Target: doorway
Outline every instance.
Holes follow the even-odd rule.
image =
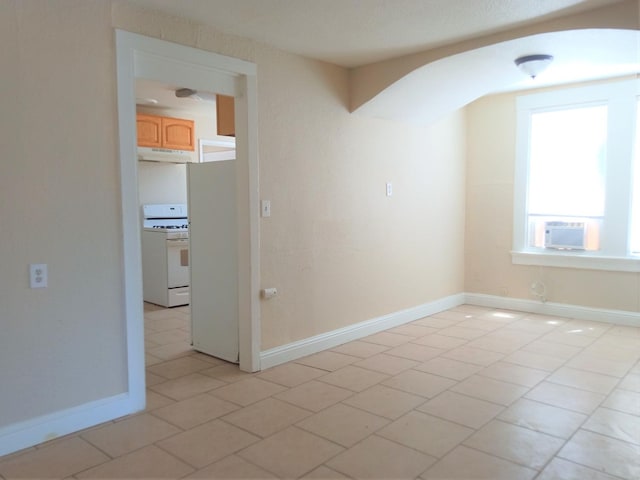
[[[222,94],[236,97],[235,107],[236,121],[238,271],[239,356],[240,368],[245,371],[258,371],[260,367],[259,249],[258,238],[259,218],[257,132],[256,65],[248,62],[152,38],[116,30],[116,43],[118,79],[118,102],[122,204],[122,217],[124,264],[124,289],[129,381],[129,405],[132,412],[144,408],[145,400],[144,358],[144,342],[140,240],[140,214],[138,200],[138,172],[135,134],[135,79],[142,78],[173,84],[187,85],[205,91],[214,90]]]

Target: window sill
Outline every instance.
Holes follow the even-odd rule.
[[[640,272],[640,257],[616,257],[600,256],[577,252],[562,252],[512,251],[512,263],[519,265],[530,265],[582,269],[611,271],[634,272]]]

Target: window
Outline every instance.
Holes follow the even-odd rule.
[[[519,97],[517,101],[518,112],[516,174],[515,182],[513,263],[616,270],[640,271],[640,82],[633,80],[593,86],[553,91]]]

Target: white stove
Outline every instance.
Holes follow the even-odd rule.
[[[187,206],[183,204],[154,204],[143,206],[142,246],[143,292],[144,301],[167,307],[172,307],[189,304],[190,295],[189,288],[189,250]]]

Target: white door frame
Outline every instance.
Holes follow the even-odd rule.
[[[140,236],[140,217],[138,195],[138,173],[135,131],[135,79],[142,76],[165,83],[182,84],[188,78],[188,87],[208,91],[214,83],[218,92],[236,96],[235,106],[238,191],[237,202],[238,213],[239,323],[239,346],[240,368],[245,371],[258,371],[260,367],[260,316],[259,293],[260,274],[259,243],[259,197],[257,139],[257,93],[256,64],[137,34],[116,30],[117,83],[120,169],[121,178],[124,291],[127,345],[128,385],[132,412],[145,407],[145,374],[143,308]]]

